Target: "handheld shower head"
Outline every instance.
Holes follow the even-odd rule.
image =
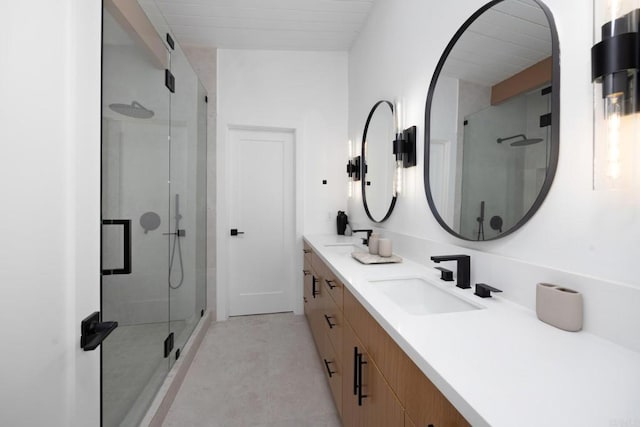
[[[175,219],[178,221],[182,219],[182,215],[180,214],[179,205],[179,194],[176,193],[175,196]]]

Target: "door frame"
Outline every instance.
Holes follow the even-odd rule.
[[[294,199],[293,203],[294,231],[294,241],[292,245],[294,253],[301,253],[302,249],[303,221],[303,202],[304,176],[302,166],[303,162],[302,125],[298,124],[279,126],[264,124],[226,124],[223,120],[219,120],[216,167],[217,184],[216,206],[221,207],[218,212],[216,222],[216,246],[217,252],[216,285],[216,320],[223,321],[228,319],[230,299],[229,268],[229,251],[230,237],[228,231],[232,225],[230,221],[230,197],[232,190],[232,172],[226,166],[231,164],[231,150],[227,149],[231,131],[253,131],[284,132],[293,134],[293,153]],[[295,257],[290,267],[288,273],[292,288],[290,293],[292,300],[290,306],[295,314],[303,314],[302,291],[302,286],[296,286],[296,271],[302,271],[302,257]]]

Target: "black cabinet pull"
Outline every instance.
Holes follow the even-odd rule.
[[[335,289],[337,286],[333,284],[334,282],[333,280],[329,280],[325,279],[325,281],[331,290]]]
[[[353,395],[356,396],[358,392],[358,348],[354,346],[354,355],[353,362],[354,360],[353,377]]]
[[[314,275],[312,278],[312,295],[314,299],[315,299],[317,295],[319,295],[320,292],[316,289],[316,285],[318,280]]]
[[[105,219],[101,221],[103,225],[119,225],[123,226],[123,268],[119,269],[102,269],[102,275],[118,275],[131,274],[132,256],[131,220],[127,219]]]
[[[307,270],[303,270],[303,272],[304,276],[308,276],[310,273],[311,272]]]
[[[330,362],[323,358],[325,366],[330,379],[336,372],[335,371],[331,371],[329,364],[331,364],[335,362]]]
[[[362,373],[362,366],[367,363],[367,362],[363,360],[363,354],[358,352],[357,356],[358,372],[358,406],[362,406],[362,401],[363,399],[369,397],[366,395],[364,395],[362,391],[363,387],[362,380],[363,382]]]
[[[330,329],[334,329],[332,328],[336,326],[336,324],[332,323],[330,319],[333,319],[333,316],[329,316],[326,314],[324,314],[325,319]]]
[[[306,254],[312,253],[311,252],[311,250],[307,249],[303,249],[303,253]]]

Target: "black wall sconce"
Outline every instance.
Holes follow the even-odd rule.
[[[356,181],[354,182],[360,181],[361,177],[361,156],[357,156],[347,162],[347,173],[351,181]]]
[[[396,157],[396,161],[401,163],[403,168],[406,168],[416,166],[416,133],[417,131],[416,126],[412,126],[396,134],[396,138],[393,142],[393,153]]]
[[[602,0],[595,0],[602,5],[595,10],[595,22],[605,22],[600,26],[596,25],[594,39],[601,40],[592,47],[592,81],[594,85],[594,104],[597,111],[594,130],[593,189],[611,189],[627,187],[633,174],[633,140],[638,130],[640,106],[640,91],[638,74],[640,70],[640,9],[634,8],[634,2],[627,0],[613,0],[606,2]]]

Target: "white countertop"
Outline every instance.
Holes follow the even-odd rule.
[[[332,235],[311,235],[304,238],[396,342],[473,426],[517,427],[532,426],[575,426],[640,427],[640,354],[586,332],[566,332],[539,321],[534,312],[511,302],[499,295],[485,299],[474,296],[472,289],[458,289],[453,282],[439,281],[439,271],[405,259],[401,264],[362,265],[347,253],[341,253],[325,245],[360,242],[358,238]],[[479,310],[443,314],[409,315],[366,283],[372,279],[397,278],[420,277],[484,308]],[[456,271],[454,264],[445,266]]]

